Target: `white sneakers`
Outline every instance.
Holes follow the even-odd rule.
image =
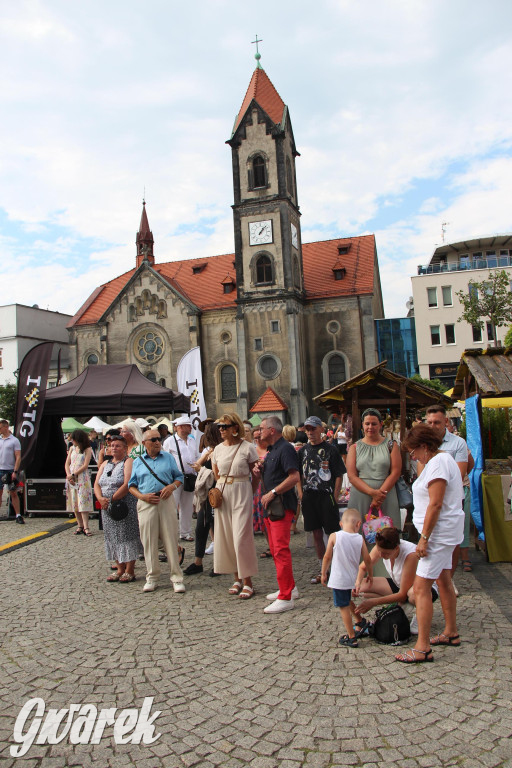
[[[268,594],[267,593],[266,599],[270,601],[274,601],[278,599],[279,593],[279,589],[278,591]],[[294,586],[291,595],[292,600],[297,599],[299,596],[299,592],[296,586]],[[289,602],[287,601],[278,601],[281,602]]]
[[[158,584],[155,582],[146,581],[146,582],[143,588],[143,592],[153,592],[158,588]],[[172,583],[173,588],[175,593],[184,593],[186,590],[185,586],[183,582]]]
[[[266,614],[275,614],[291,610],[294,608],[294,600],[292,599],[288,601],[284,600],[277,599],[266,607],[263,612]]]
[[[214,552],[214,542],[210,542],[212,543],[205,549],[205,554],[210,555],[212,555]]]

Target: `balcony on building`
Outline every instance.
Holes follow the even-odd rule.
[[[418,266],[418,275],[424,275],[483,269],[498,269],[512,266],[512,234],[507,234],[479,238],[458,243],[444,244],[435,250],[428,264]]]

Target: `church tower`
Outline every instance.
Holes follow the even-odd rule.
[[[257,64],[228,142],[232,150],[234,198],[233,212],[238,314],[237,332],[239,343],[240,375],[240,411],[247,411],[267,386],[272,386],[290,406],[289,416],[294,424],[306,414],[301,375],[301,323],[304,298],[301,233],[295,167],[295,160],[298,155],[288,109],[266,73],[261,67],[257,53]],[[249,369],[258,371],[260,381],[253,391],[247,391],[247,377],[242,369],[242,357]]]
[[[143,200],[143,207],[139,229],[136,235],[136,246],[137,250],[136,257],[136,267],[138,268],[145,259],[147,261],[153,266],[155,262],[153,249],[154,247],[154,242],[153,235],[149,227],[145,205],[145,200]]]

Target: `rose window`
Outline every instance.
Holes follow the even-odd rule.
[[[135,351],[136,355],[142,362],[153,363],[159,360],[162,356],[164,352],[164,342],[162,336],[153,331],[148,331],[138,337],[135,343]]]

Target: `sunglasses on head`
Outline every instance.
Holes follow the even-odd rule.
[[[153,438],[148,438],[143,442],[150,442],[154,443],[157,442],[161,442],[161,438],[159,437],[151,437]]]

